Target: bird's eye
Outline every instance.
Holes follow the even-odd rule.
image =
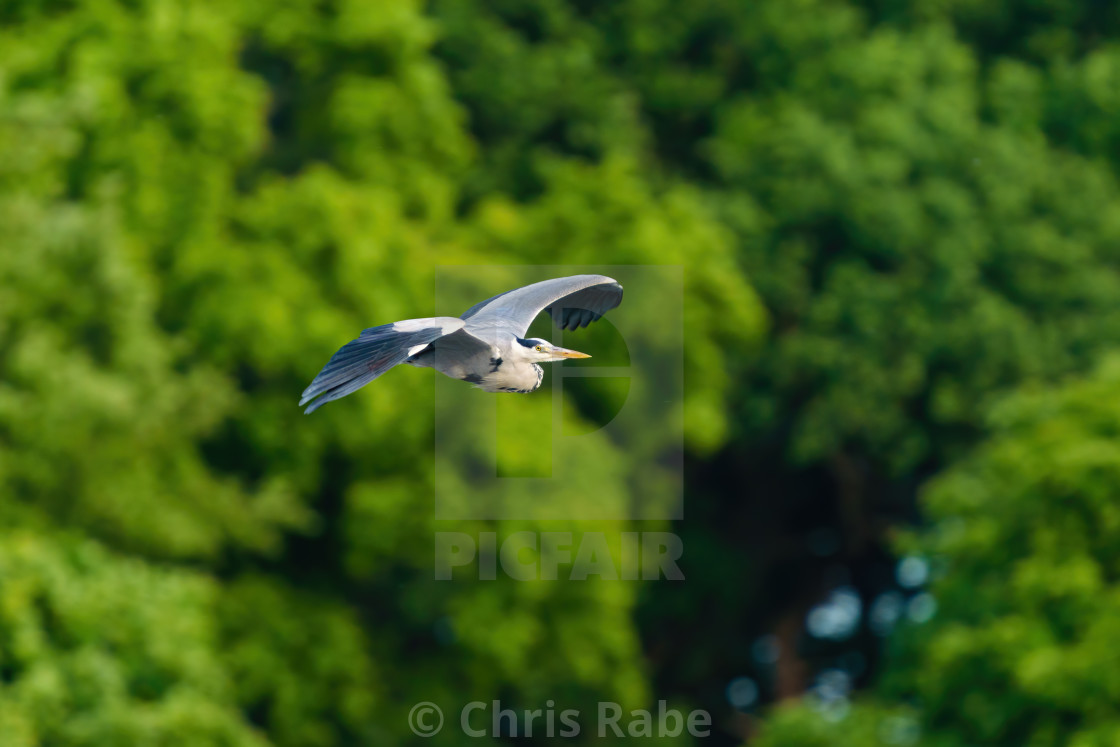
[[[543,346],[539,345],[538,345],[536,346],[535,347],[535,351],[539,352],[543,352]]]

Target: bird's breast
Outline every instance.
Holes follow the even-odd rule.
[[[478,385],[482,389],[489,392],[527,393],[531,392],[539,388],[543,379],[543,369],[537,364],[517,364],[506,361],[501,361],[482,377]]]

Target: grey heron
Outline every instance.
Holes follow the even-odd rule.
[[[354,392],[399,364],[433,368],[446,376],[470,382],[486,392],[529,393],[541,385],[544,370],[537,364],[591,356],[557,346],[542,339],[524,337],[532,321],[546,309],[559,329],[573,329],[585,327],[622,302],[623,288],[615,279],[601,275],[579,275],[541,281],[500,294],[469,308],[461,317],[439,317],[405,320],[366,329],[359,336],[338,350],[302,394],[300,405],[308,404],[305,413]]]

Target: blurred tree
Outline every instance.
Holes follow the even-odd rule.
[[[983,414],[1002,393],[1088,369],[1120,334],[1117,189],[1120,57],[1114,8],[1019,0],[921,5],[879,0],[585,2],[581,0],[243,2],[100,0],[91,3],[5,2],[0,13],[0,327],[0,521],[64,575],[69,549],[84,547],[107,584],[132,572],[198,589],[168,601],[208,631],[192,645],[214,688],[173,667],[161,673],[167,692],[189,692],[189,705],[158,696],[150,728],[211,735],[213,743],[337,744],[399,741],[412,701],[504,698],[514,708],[554,697],[586,711],[599,699],[646,706],[651,693],[706,704],[730,733],[739,729],[725,691],[733,677],[753,676],[763,701],[798,693],[838,667],[864,685],[875,672],[879,640],[863,611],[897,585],[886,530],[913,513],[919,484],[972,451],[991,428]],[[438,263],[680,264],[685,268],[687,511],[685,585],[432,582],[432,473],[431,376],[411,370],[305,419],[293,402],[325,355],[375,321],[460,311],[436,307],[433,270]],[[978,721],[902,663],[890,699],[917,694],[953,735],[979,741],[1061,730],[1071,707],[1032,679],[1028,710],[973,694],[1009,731]],[[26,743],[129,736],[133,691],[123,689],[128,714],[96,710],[86,731],[25,699],[3,699],[0,728]],[[596,440],[582,479],[600,479],[603,502],[634,492],[623,476],[657,460],[655,429],[635,450]],[[888,702],[859,708],[849,723],[889,743],[924,718]],[[811,634],[804,621],[833,598],[856,601],[857,623],[830,638]],[[53,641],[49,618],[0,612],[0,662],[14,660],[13,630]],[[611,392],[590,385],[563,416],[589,428],[610,418]],[[126,682],[146,670],[144,655],[100,645],[100,627],[83,640]],[[1051,664],[997,661],[991,672],[946,668],[943,676],[1002,683]],[[771,739],[788,727],[828,740],[829,723],[795,710],[775,717]],[[1064,631],[1080,631],[1098,609],[1077,604],[1062,612]],[[69,703],[69,678],[34,683],[50,703]],[[159,600],[136,596],[120,615],[157,620]],[[579,528],[575,524],[477,522],[466,529]],[[528,450],[506,451],[502,469],[531,468]],[[1107,739],[1109,722],[1086,716],[1085,738]],[[1048,650],[1045,632],[1030,627],[1024,652]],[[30,688],[22,677],[3,669],[2,687]]]
[[[244,721],[222,658],[215,622],[216,583],[196,573],[150,567],[133,559],[116,557],[91,542],[66,535],[43,535],[7,532],[0,545],[0,713],[0,742],[13,747],[47,744],[82,746],[123,744],[198,745],[209,747],[263,747],[268,742]]]
[[[1069,381],[1054,390],[1033,386],[998,403],[989,419],[992,434],[977,451],[933,481],[924,492],[923,504],[931,525],[899,542],[903,551],[932,562],[937,579],[924,597],[937,606],[930,622],[906,625],[896,642],[897,652],[878,692],[878,701],[915,704],[918,710],[908,712],[862,702],[840,722],[806,707],[783,710],[770,722],[761,745],[830,745],[839,729],[851,745],[924,744],[1041,744],[1108,745],[1120,739],[1120,717],[1114,707],[1120,692],[1115,639],[1118,632],[1120,507],[1114,499],[1120,488],[1120,444],[1118,440],[1120,361],[1111,357],[1089,377]]]

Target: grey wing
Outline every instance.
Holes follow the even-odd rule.
[[[612,278],[601,275],[577,275],[543,281],[509,291],[477,304],[462,315],[468,330],[503,329],[523,338],[534,318],[547,309],[557,327],[571,329],[585,327],[622,302],[623,287]]]
[[[420,356],[427,356],[431,366],[442,373],[453,378],[474,381],[475,377],[492,368],[492,360],[501,355],[500,350],[490,343],[473,336],[464,329],[460,329],[433,342]]]
[[[327,402],[346,396],[377,378],[393,367],[405,362],[410,356],[440,338],[463,329],[463,320],[450,317],[436,317],[401,321],[364,330],[358,338],[348,343],[338,350],[302,394],[300,406],[311,402],[304,413],[310,413]]]

